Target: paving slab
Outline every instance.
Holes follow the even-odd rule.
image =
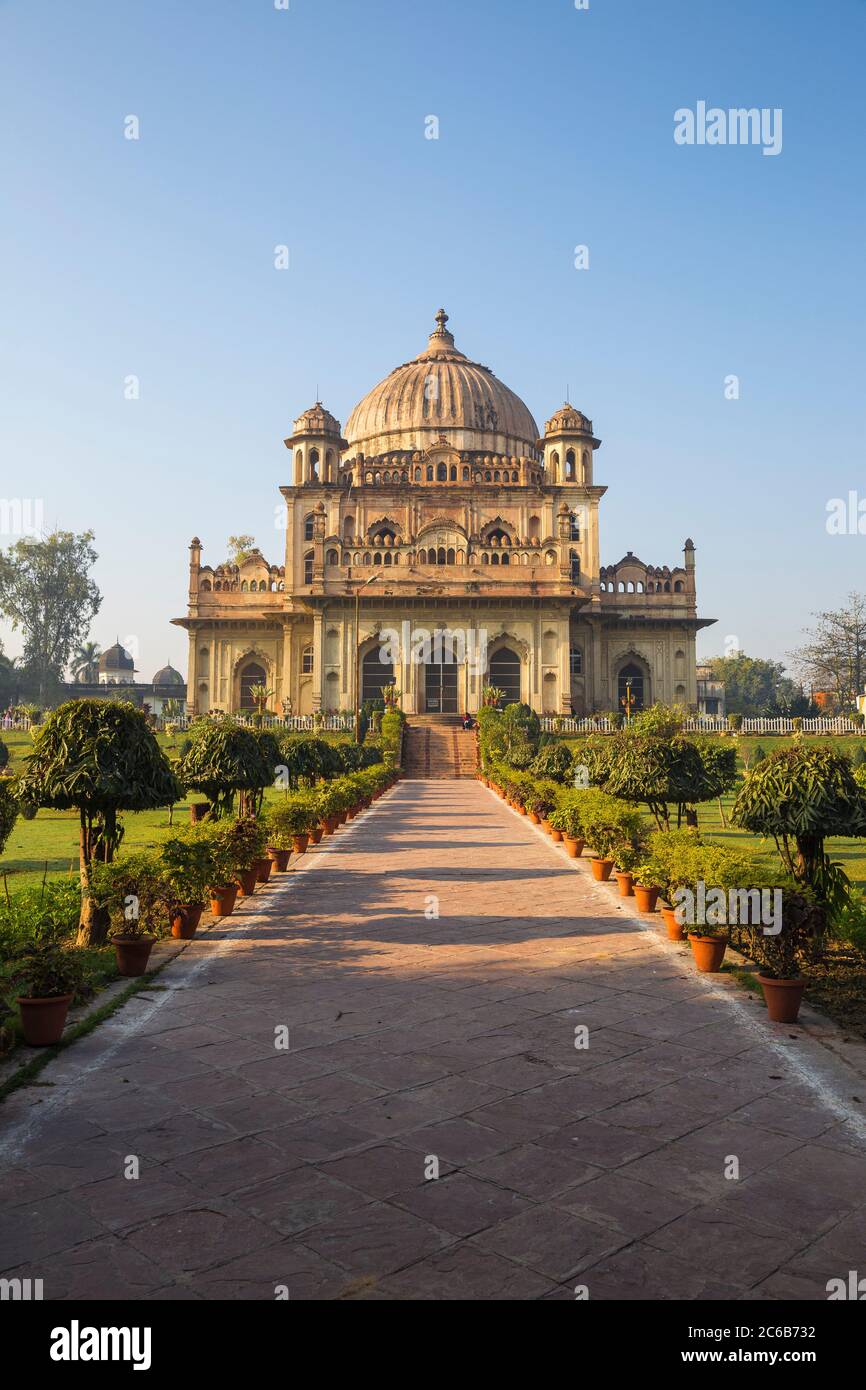
[[[162,989],[137,996],[0,1106],[0,1262],[3,1274],[43,1279],[46,1299],[198,1300],[298,1298],[360,1300],[534,1300],[591,1298],[732,1299],[824,1298],[828,1280],[865,1265],[866,1133],[863,1080],[826,1027],[774,1029],[755,1000],[727,982],[696,976],[689,952],[666,942],[655,924],[475,781],[405,781],[183,950],[162,973]]]

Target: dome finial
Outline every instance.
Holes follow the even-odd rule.
[[[443,308],[440,308],[435,317],[437,323],[439,327],[439,331],[445,331],[445,326],[449,320],[449,316]]]

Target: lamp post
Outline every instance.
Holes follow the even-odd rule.
[[[355,592],[355,703],[354,736],[356,743],[360,743],[361,689],[360,678],[361,663],[360,658],[360,638],[359,627],[361,591],[378,580],[381,576],[381,571],[378,571],[358,587]]]
[[[621,703],[625,707],[627,724],[630,725],[632,708],[636,701],[632,691],[632,678],[626,678],[626,695],[622,698]]]

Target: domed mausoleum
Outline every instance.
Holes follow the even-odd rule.
[[[280,488],[287,509],[284,563],[270,563],[256,548],[234,563],[203,564],[199,537],[191,543],[188,614],[174,621],[189,630],[188,708],[192,711],[253,709],[252,687],[266,685],[272,706],[296,713],[353,709],[358,661],[361,699],[377,698],[384,684],[396,683],[406,713],[454,714],[478,709],[488,683],[546,715],[618,710],[628,694],[635,708],[660,700],[696,705],[695,633],[709,621],[696,616],[695,546],[688,540],[674,566],[646,563],[630,551],[616,564],[600,563],[599,509],[607,487],[595,481],[595,455],[601,445],[587,416],[567,402],[539,429],[529,407],[486,366],[458,350],[442,309],[424,351],[396,368],[351,410],[345,426],[318,401],[298,417],[285,443],[292,453],[291,482]]]

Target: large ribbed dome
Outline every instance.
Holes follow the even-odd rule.
[[[395,369],[354,408],[344,429],[351,453],[373,457],[395,451],[426,450],[443,435],[458,450],[522,457],[537,457],[538,428],[527,406],[486,367],[469,359],[455,347],[453,335],[445,328],[448,317],[442,309],[436,316],[438,327],[430,337],[427,349],[412,361]]]

